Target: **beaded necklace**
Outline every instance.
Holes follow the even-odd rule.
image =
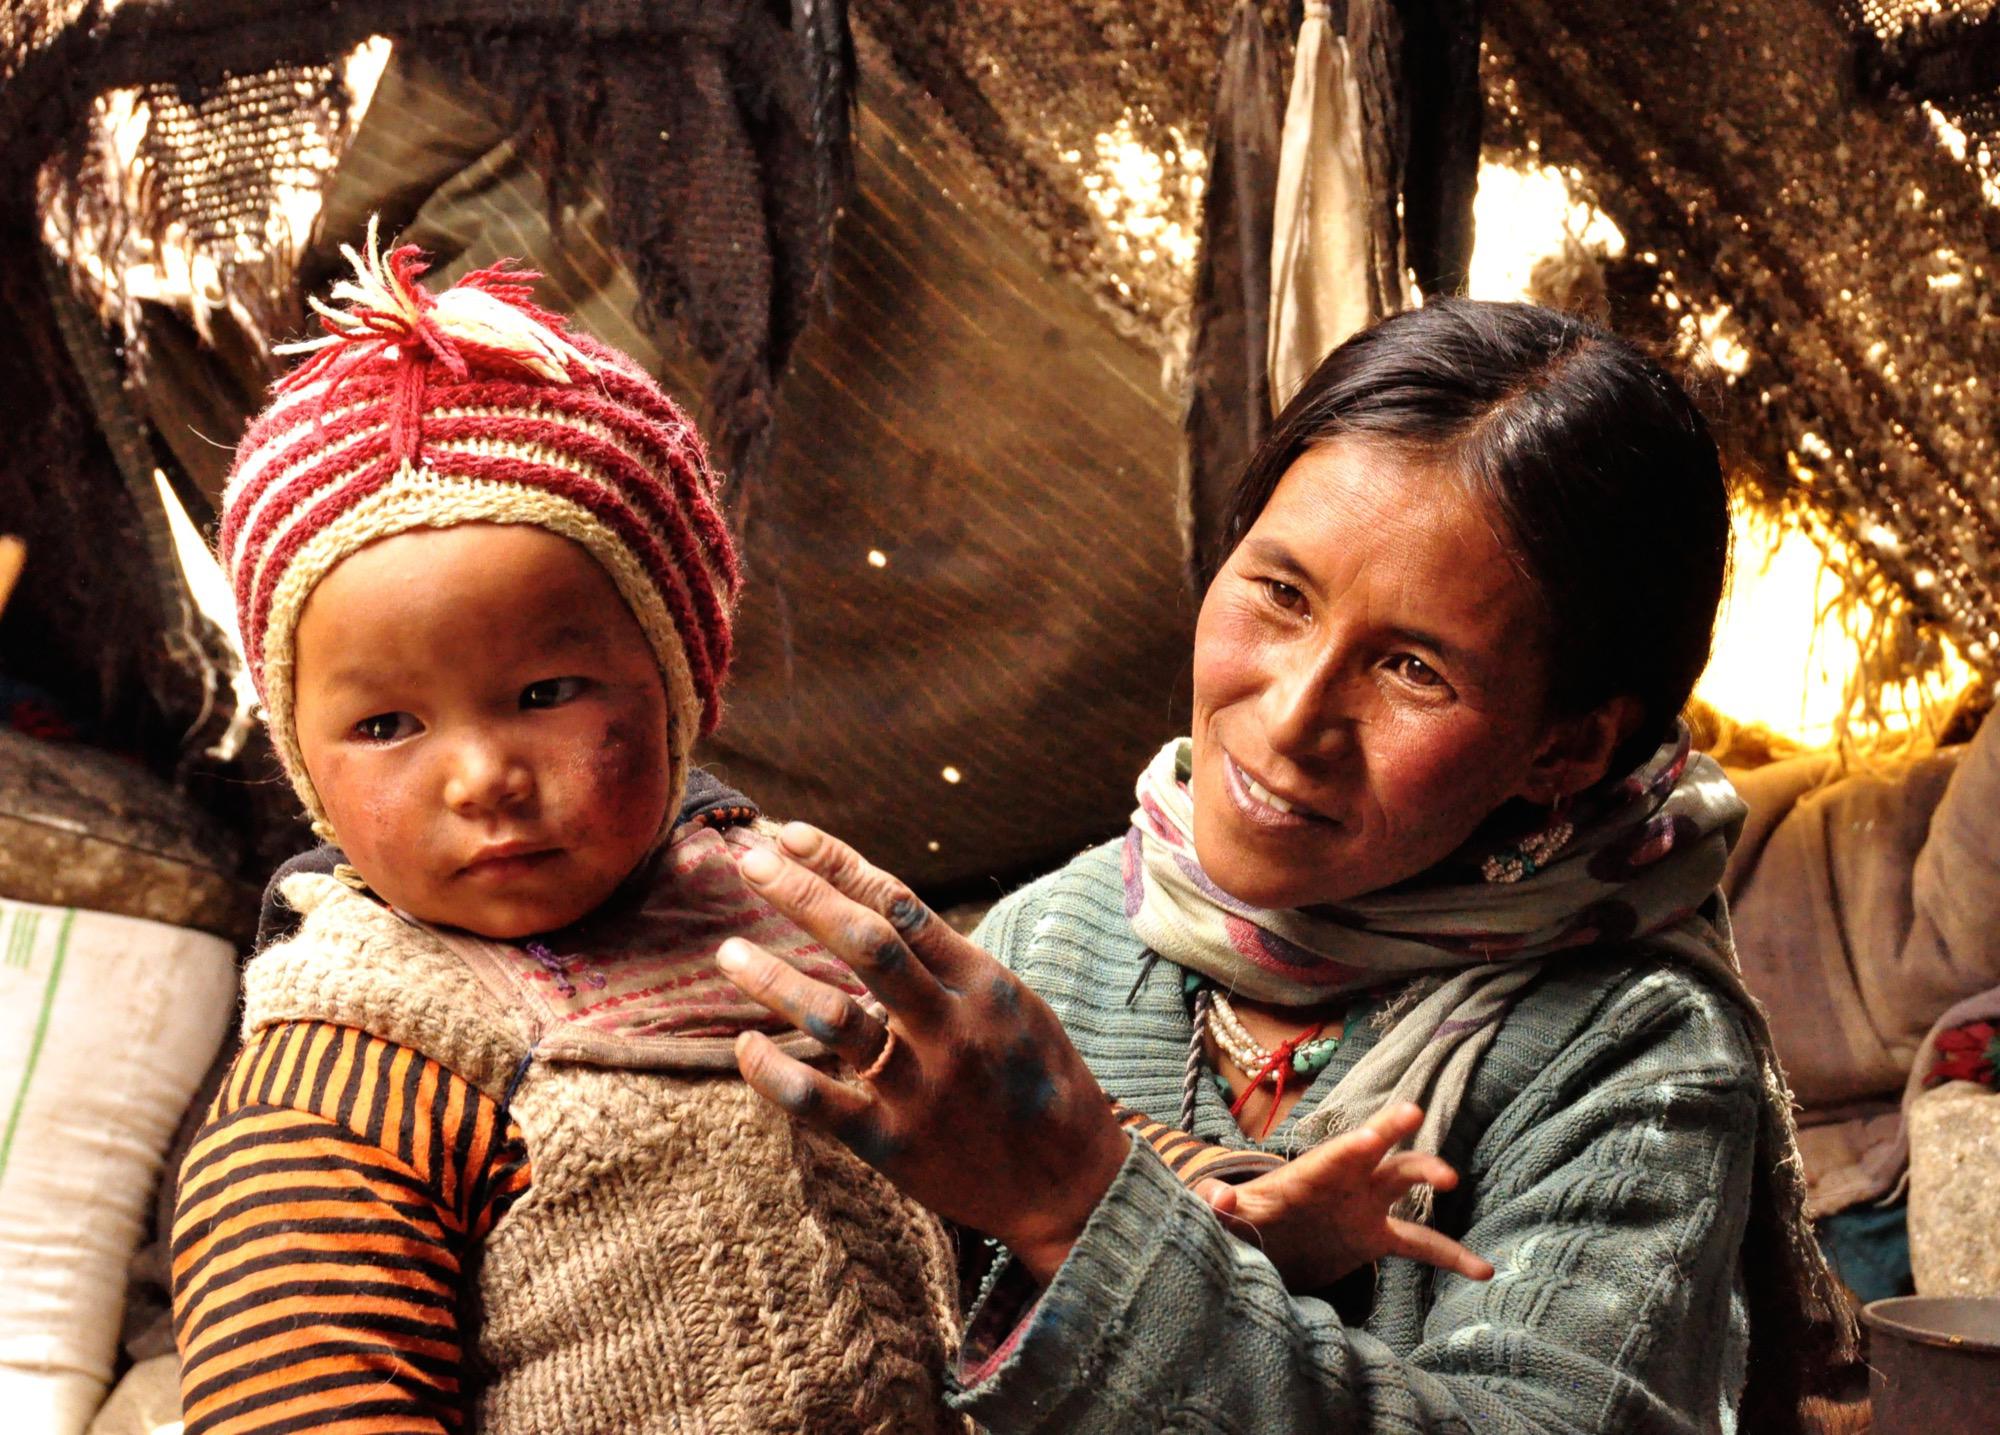
[[[1295,1075],[1310,1083],[1332,1060],[1342,1043],[1342,1035],[1324,1036],[1324,1021],[1279,1044],[1276,1049],[1267,1049],[1250,1034],[1224,993],[1196,972],[1185,974],[1186,990],[1196,996],[1194,1044],[1190,1054],[1203,1049],[1204,1038],[1212,1034],[1220,1051],[1250,1078],[1242,1094],[1233,1096],[1228,1080],[1218,1067],[1212,1073],[1219,1091],[1230,1104],[1231,1117],[1238,1116],[1258,1088],[1268,1082],[1273,1087],[1272,1104],[1259,1140],[1268,1139],[1289,1080]]]

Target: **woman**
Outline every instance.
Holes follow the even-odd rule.
[[[941,1215],[996,1239],[1014,1259],[975,1311],[960,1376],[962,1408],[990,1429],[1783,1431],[1802,1427],[1801,1397],[1845,1353],[1851,1330],[1805,1225],[1786,1095],[1762,1020],[1737,983],[1718,880],[1743,808],[1712,762],[1689,754],[1679,711],[1706,659],[1727,560],[1727,497],[1712,438],[1679,386],[1626,344],[1575,320],[1525,306],[1441,302],[1387,321],[1336,350],[1281,416],[1239,488],[1231,553],[1209,585],[1195,634],[1193,729],[1141,775],[1132,831],[1001,902],[969,943],[838,842],[796,825],[744,874],[853,965],[886,1007],[887,1021],[745,946],[723,958],[738,984],[842,1053],[863,1079],[843,1084],[747,1037],[737,1053],[748,1081],[783,1107],[828,1129]],[[1428,1247],[1386,1233],[1375,1285],[1292,1289],[1315,1237],[1292,1213],[1245,1244],[1106,1112],[1105,1094],[1212,1141],[1288,1154],[1365,1123],[1413,1140],[1437,1196],[1403,1203],[1434,1239]],[[1493,1261],[1494,1279],[1479,1280],[1453,1240]]]

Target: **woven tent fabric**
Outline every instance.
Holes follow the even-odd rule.
[[[1990,90],[2000,78],[2000,4],[1992,0],[1840,0],[1841,10],[1857,34],[1857,78],[1876,94],[1895,90],[1924,99]]]
[[[1344,8],[1351,44],[1415,22],[1461,36],[1483,8],[1492,57],[1486,90],[1511,109],[1499,147],[1568,169],[1625,233],[1633,260],[1611,279],[1647,310],[1620,309],[1620,321],[1671,340],[1696,317],[1725,319],[1746,353],[1742,374],[1715,373],[1705,394],[1741,467],[1764,495],[1821,514],[1861,547],[1866,565],[1991,676],[2000,675],[2000,553],[1996,539],[1990,259],[2000,187],[2000,72],[1984,61],[1995,25],[1991,0],[1682,0],[1655,6],[1607,6],[1576,0],[1492,0],[1484,5],[1359,1]],[[1199,148],[1228,6],[1169,2],[1147,17],[1092,4],[967,3],[935,8],[872,0],[899,62],[935,93],[1015,211],[1046,230],[1050,251],[1166,350],[1174,343],[1182,277],[1131,263],[1091,203],[1088,137],[1139,116],[1143,144]],[[1906,634],[1882,644],[1880,675],[1893,678],[1921,665],[1924,647]],[[1466,116],[1436,131],[1457,139],[1459,163],[1426,171],[1464,189]],[[1447,229],[1436,253],[1455,254],[1464,238]],[[1289,17],[1272,6],[1267,23],[1287,38]],[[1087,156],[1066,173],[1057,151]]]
[[[1231,0],[1165,0],[1142,7],[1102,0],[961,0],[943,6],[918,0],[856,0],[856,8],[906,72],[926,89],[970,146],[1002,202],[1037,230],[1053,265],[1079,277],[1143,338],[1172,353],[1181,341],[1192,276],[1191,248],[1156,242],[1162,230],[1191,240],[1201,225],[1211,103],[1236,4]],[[1355,44],[1370,130],[1370,179],[1382,201],[1377,248],[1391,259],[1377,278],[1378,311],[1407,287],[1392,265],[1408,225],[1410,265],[1425,293],[1457,289],[1470,254],[1469,200],[1476,177],[1480,121],[1475,84],[1482,0],[1335,0],[1332,21]],[[1296,0],[1263,0],[1258,8],[1287,75],[1302,8]],[[1159,172],[1141,188],[1116,160],[1119,151],[1149,155]]]
[[[1921,100],[1955,134],[1951,142],[1961,159],[1976,170],[1987,200],[2000,205],[2000,0],[1841,0],[1842,12],[1856,32],[1856,80],[1868,93],[1885,99]]]
[[[771,479],[746,535],[749,563],[731,710],[705,755],[772,810],[814,817],[914,883],[996,896],[995,876],[1027,877],[1119,828],[1149,739],[1163,740],[1187,722],[1184,689],[1194,611],[1184,593],[1175,507],[1180,428],[1152,353],[1118,334],[1085,293],[1046,265],[1007,213],[965,198],[976,186],[973,160],[952,143],[921,94],[896,84],[886,65],[864,70],[856,197],[837,235],[828,316],[802,339],[782,391]]]
[[[1182,597],[1173,511],[1177,428],[1151,353],[1120,335],[1075,284],[1044,269],[1024,233],[977,197],[972,160],[875,46],[864,43],[854,196],[835,240],[824,317],[802,338],[778,395],[775,451],[745,529],[747,572],[725,723],[698,755],[774,812],[816,820],[927,889],[993,890],[979,878],[1028,872],[1107,833],[1130,807],[1130,775],[1181,720],[1173,692],[1186,660],[1191,609]],[[637,323],[638,287],[594,191],[550,219],[544,177],[519,139],[434,66],[392,63],[327,192],[326,241],[351,237],[392,178],[409,187],[403,234],[437,256],[439,282],[511,253],[545,273],[537,295],[640,359],[677,393],[703,391],[700,357]]]
[[[1260,157],[1255,139],[1267,83],[1276,84],[1280,108],[1302,8],[1295,0],[1167,0],[1142,8],[1096,0],[963,0],[943,6],[907,0],[857,0],[856,9],[901,71],[917,82],[977,162],[970,180],[1029,231],[1047,265],[1080,281],[1121,328],[1159,352],[1170,392],[1188,407],[1188,451],[1182,508],[1192,585],[1198,590],[1215,561],[1215,519],[1241,460],[1268,420],[1243,423],[1243,394],[1262,390],[1262,374],[1239,374],[1225,352],[1266,321],[1241,312],[1262,302],[1269,262],[1242,258],[1245,236],[1269,231],[1271,195],[1252,205],[1243,184],[1275,157]],[[1363,105],[1373,313],[1399,309],[1410,295],[1406,265],[1428,293],[1461,287],[1471,250],[1470,200],[1477,173],[1481,111],[1477,90],[1479,0],[1339,0],[1331,19],[1354,40]],[[1232,249],[1221,274],[1196,266],[1197,238]],[[1249,46],[1244,10],[1258,14],[1268,46]],[[1223,185],[1224,216],[1207,201]],[[1234,54],[1236,73],[1225,78],[1224,54]]]
[[[1165,351],[1176,343],[1192,280],[1191,241],[1199,230],[1207,128],[1219,56],[1235,8],[1233,0],[1162,0],[1141,7],[1109,0],[856,0],[856,9],[904,72],[927,92],[979,162],[978,182],[1031,229],[1051,266],[1078,278],[1134,333]],[[1297,18],[1292,0],[1265,0],[1260,9],[1287,68]],[[1137,155],[1149,156],[1158,173],[1139,186],[1118,163]],[[1187,240],[1185,250],[1161,241]]]
[[[329,153],[329,140],[341,121],[342,98],[331,65],[316,65],[226,76],[213,85],[189,90],[173,83],[139,86],[136,101],[151,117],[134,155],[140,169],[154,179],[153,223],[186,226],[190,243],[218,257],[267,249],[276,191],[284,185],[309,185],[317,180],[315,160]]]
[[[1955,157],[1925,110],[1910,97],[1858,95],[1852,82],[1856,54],[1867,42],[1835,0],[1685,0],[1663,7],[1609,7],[1578,0],[1513,0],[1490,8],[1498,87],[1543,161],[1573,169],[1626,236],[1629,250],[1655,262],[1665,297],[1689,314],[1726,315],[1745,352],[1740,374],[1720,375],[1707,394],[1729,446],[1775,489],[1832,517],[1923,617],[1945,629],[1988,677],[2000,674],[2000,432],[1993,377],[2000,368],[2000,320],[1990,301],[2000,223],[1975,156]]]
[[[337,163],[345,112],[339,62],[359,43],[381,35],[451,71],[485,79],[531,133],[559,203],[588,176],[603,177],[618,245],[631,254],[648,322],[683,332],[704,359],[711,437],[735,484],[746,487],[768,446],[777,375],[812,312],[836,214],[847,193],[852,64],[842,0],[800,0],[794,5],[599,0],[586,8],[491,0],[350,0],[342,5],[278,6],[241,0],[12,0],[0,6],[0,278],[16,338],[0,350],[0,381],[21,424],[0,463],[0,516],[30,541],[30,563],[0,640],[7,670],[57,689],[99,739],[192,780],[230,705],[219,647],[186,600],[150,475],[157,466],[202,523],[213,475],[196,446],[226,447],[235,435],[220,423],[165,439],[161,411],[186,398],[214,421],[272,376],[269,342],[298,326],[302,288],[325,278],[291,269],[307,237],[287,228]],[[184,269],[193,304],[162,304],[127,281],[171,263]],[[223,805],[275,813],[260,791],[235,780],[214,792]],[[101,336],[63,318],[78,300],[99,306],[108,322]],[[67,268],[43,264],[45,224],[63,232]],[[153,379],[168,370],[199,380],[165,402]]]
[[[445,66],[480,79],[530,121],[561,198],[573,175],[601,174],[610,196],[619,241],[640,258],[641,287],[655,318],[680,320],[711,367],[716,449],[733,475],[752,470],[767,439],[772,389],[791,345],[805,325],[847,181],[852,68],[843,0],[802,0],[788,7],[605,0],[582,9],[480,0],[417,4],[370,0],[296,10],[223,0],[130,0],[80,8],[40,46],[27,45],[0,76],[0,135],[17,119],[22,129],[0,154],[0,183],[9,164],[43,157],[87,132],[82,112],[111,86],[139,84],[142,99],[157,98],[136,164],[150,179],[134,219],[157,230],[184,216],[197,245],[217,258],[257,244],[258,215],[284,187],[314,186],[335,159],[321,134],[300,134],[300,122],[313,107],[338,108],[332,62],[370,35],[390,36]],[[18,3],[23,14],[52,8]]]
[[[35,553],[0,642],[9,670],[68,679],[107,716],[100,732],[168,770],[214,735],[214,655],[171,575],[157,571],[165,533],[146,496],[154,464],[177,482],[199,521],[233,419],[270,371],[263,346],[328,260],[267,223],[292,193],[340,172],[339,56],[370,34],[523,110],[519,163],[548,178],[557,215],[597,205],[604,244],[623,264],[632,320],[745,457],[774,442],[746,522],[769,551],[736,709],[732,773],[797,811],[846,789],[834,740],[864,727],[909,759],[855,774],[900,795],[854,831],[940,880],[1051,859],[1115,815],[1124,732],[1168,721],[1186,605],[1159,576],[1171,569],[1178,373],[1193,290],[1212,102],[1232,1],[854,0],[908,111],[896,144],[934,163],[907,175],[877,155],[879,221],[828,231],[847,179],[846,26],[826,3],[532,5],[522,0],[277,7],[245,0],[0,0],[0,291],[19,336],[0,356],[19,430],[0,466],[0,511]],[[1540,0],[1352,0],[1401,86],[1448,81],[1483,10],[1500,142],[1569,168],[1629,238],[1630,256],[1606,272],[1625,319],[1666,332],[1724,317],[1744,356],[1708,393],[1734,453],[1784,502],[1809,505],[1861,540],[1875,570],[1990,673],[2000,671],[1990,289],[2000,99],[1974,82],[1993,6],[1944,0],[1683,0],[1648,8]],[[65,342],[65,305],[44,280],[38,174],[78,177],[111,131],[103,100],[125,86],[150,118],[128,217],[143,237],[178,224],[213,268],[227,303],[202,314],[128,292],[100,344]],[[1448,287],[1467,239],[1461,220],[1477,114],[1423,115],[1372,138],[1405,177],[1406,257]],[[868,634],[915,672],[943,645],[996,635],[994,693],[961,687],[947,719],[870,665]],[[1076,418],[1080,394],[1045,396],[1035,345],[1092,369],[1120,406]],[[838,640],[863,649],[846,695],[813,690],[801,659]],[[1042,593],[1070,583],[1111,620],[1057,615],[1043,643],[1030,623]],[[1285,67],[1297,5],[1270,0],[1259,7]],[[281,131],[313,157],[283,173],[256,145]],[[1409,58],[1423,32],[1458,46],[1422,79]],[[813,371],[778,385],[781,361],[821,327]],[[1071,805],[1029,791],[1077,770],[1091,774]],[[1070,541],[1121,519],[1092,566]],[[950,569],[941,545],[990,532],[997,537]],[[949,830],[921,830],[911,812],[953,812]],[[234,780],[211,793],[224,808],[256,792]],[[827,262],[852,268],[814,298]]]

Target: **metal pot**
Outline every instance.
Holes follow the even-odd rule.
[[[1861,1314],[1870,1332],[1871,1393],[1876,1435],[1990,1435],[2000,1424],[2000,1298],[1900,1297],[1871,1302]]]

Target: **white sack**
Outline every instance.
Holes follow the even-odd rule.
[[[22,1435],[80,1435],[104,1399],[121,1329],[128,1263],[140,1240],[167,1146],[188,1103],[219,1049],[235,1008],[236,953],[222,938],[144,920],[0,899],[0,1424]]]

